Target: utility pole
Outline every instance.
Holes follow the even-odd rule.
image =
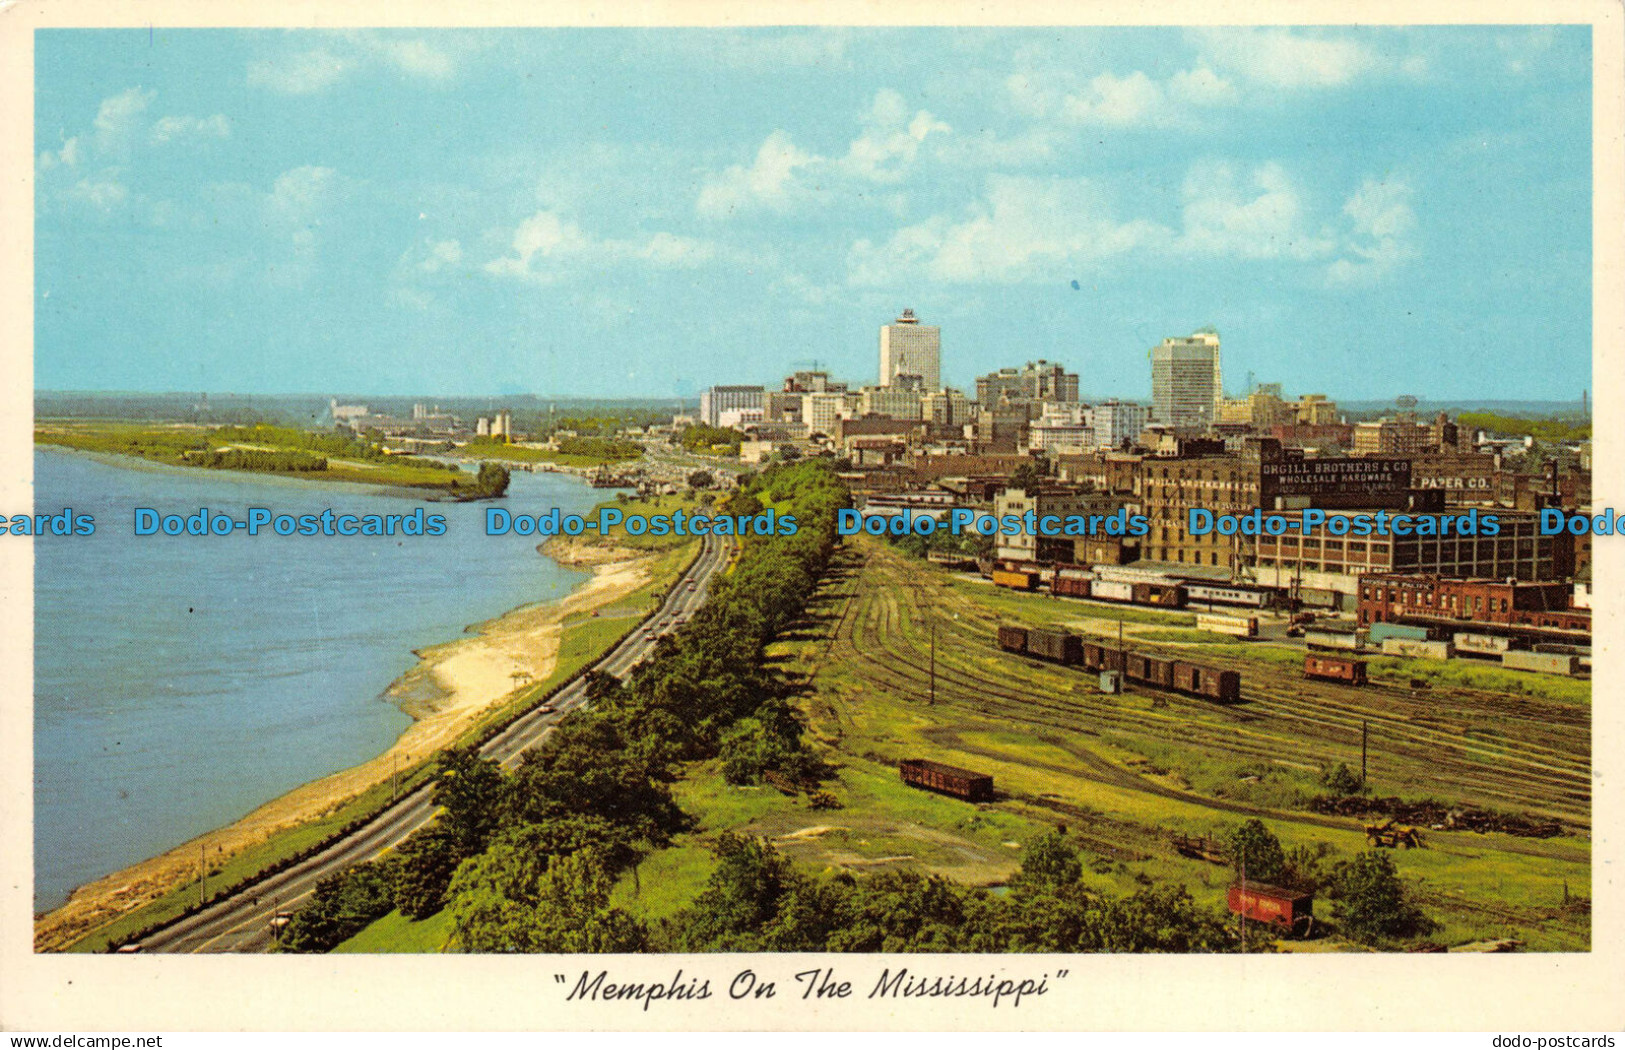
[[[200,908],[206,901],[206,885],[207,875],[206,846],[200,843],[200,897],[199,902]]]
[[[399,755],[395,753],[392,758],[391,793],[391,800],[392,804],[396,801],[397,793],[397,779],[399,759]]]
[[[1362,787],[1366,784],[1367,776],[1368,734],[1368,729],[1369,725],[1368,720],[1362,720],[1361,751],[1361,781]]]
[[[935,698],[935,647],[936,628],[934,616],[930,621],[930,675],[928,701],[928,705],[934,706]]]

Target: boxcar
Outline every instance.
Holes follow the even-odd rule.
[[[1311,653],[1306,655],[1303,670],[1304,678],[1334,681],[1359,686],[1365,685],[1367,681],[1365,661],[1344,657]]]
[[[1125,676],[1131,681],[1149,685],[1162,689],[1173,689],[1173,661],[1137,652],[1126,653],[1126,665]]]
[[[1092,642],[1083,642],[1083,663],[1086,669],[1096,671],[1105,670],[1125,671],[1124,652],[1111,646]]]
[[[899,762],[899,773],[902,781],[911,786],[974,802],[991,801],[994,796],[992,776],[925,759],[907,759]]]
[[[1027,650],[1028,630],[1022,627],[1012,626],[999,626],[997,633],[997,642],[1000,648],[1010,652],[1023,653]]]
[[[1437,641],[1415,640],[1407,638],[1390,637],[1382,640],[1381,651],[1384,655],[1423,659],[1448,660],[1453,656],[1453,647],[1450,641]]]
[[[1097,578],[1091,585],[1091,597],[1100,600],[1130,602],[1134,601],[1134,585],[1128,582],[1121,581],[1103,580]]]
[[[991,573],[992,582],[997,586],[1026,591],[1031,591],[1035,589],[1039,578],[1038,573],[1031,571],[1013,571],[997,569]]]
[[[1290,934],[1305,935],[1312,929],[1313,895],[1262,883],[1248,882],[1244,884],[1232,884],[1227,893],[1228,908],[1234,914],[1243,915],[1247,919],[1272,926]]]
[[[1391,639],[1426,641],[1432,637],[1429,629],[1421,626],[1384,622],[1370,624],[1368,635],[1371,643],[1376,644]]]
[[[1258,621],[1256,617],[1243,617],[1215,614],[1198,614],[1196,620],[1197,629],[1245,638],[1256,638],[1258,634]]]
[[[1184,607],[1186,599],[1186,593],[1183,587],[1175,584],[1155,583],[1133,583],[1131,587],[1132,601],[1136,604],[1152,605],[1167,607]]]
[[[1324,648],[1348,650],[1357,650],[1361,648],[1361,635],[1357,632],[1343,632],[1316,630],[1305,630],[1304,637],[1306,644],[1311,648]]]
[[[1058,596],[1086,598],[1091,596],[1091,581],[1087,579],[1068,577],[1057,577],[1052,584],[1052,593]]]
[[[1239,701],[1239,674],[1234,671],[1219,670],[1182,661],[1174,661],[1172,668],[1174,690],[1198,697],[1224,703],[1233,703]]]
[[[1083,658],[1081,638],[1063,631],[1033,628],[1027,631],[1027,654],[1067,665],[1082,663]]]
[[[1502,655],[1502,665],[1508,669],[1574,676],[1579,670],[1579,657],[1572,654],[1546,653],[1511,651]]]

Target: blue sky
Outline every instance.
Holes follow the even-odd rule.
[[[46,31],[36,37],[36,386],[43,389],[667,396],[718,382],[771,382],[814,359],[855,383],[874,381],[878,327],[906,306],[943,329],[944,379],[970,389],[976,374],[1042,356],[1080,372],[1085,395],[1148,396],[1150,345],[1212,324],[1223,338],[1226,387],[1239,392],[1248,376],[1353,400],[1394,396],[1576,399],[1591,383],[1591,46],[1586,26],[1392,29],[675,30],[371,31]]]

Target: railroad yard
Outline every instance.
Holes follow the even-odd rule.
[[[1392,851],[1415,900],[1440,927],[1427,938],[1433,947],[1515,942],[1525,950],[1584,950],[1590,946],[1590,715],[1588,683],[1545,675],[1520,675],[1513,693],[1493,674],[1463,684],[1416,669],[1425,662],[1379,658],[1365,687],[1304,679],[1302,646],[1229,639],[1196,629],[1197,615],[1011,592],[908,556],[876,540],[862,538],[844,545],[811,608],[811,621],[776,647],[786,673],[805,680],[803,710],[836,775],[826,785],[844,805],[812,826],[802,802],[767,798],[735,815],[802,861],[849,869],[911,863],[962,881],[998,885],[1015,866],[1014,839],[1061,823],[1087,852],[1086,877],[1101,888],[1126,892],[1156,882],[1179,881],[1199,900],[1222,908],[1232,873],[1189,844],[1226,838],[1247,817],[1260,817],[1287,847],[1308,847],[1332,862],[1368,848],[1365,826],[1382,814],[1423,815],[1422,848]],[[1227,705],[1126,680],[1119,695],[1100,691],[1098,674],[999,648],[997,630],[1011,625],[1058,628],[1097,643],[1240,674],[1239,702]],[[906,758],[939,761],[994,776],[996,799],[978,806],[924,795],[902,815],[896,791],[878,789]],[[1361,770],[1362,727],[1367,735],[1368,803],[1337,796],[1322,779],[1338,763]],[[1352,949],[1335,937],[1281,942],[1288,951]],[[720,817],[721,799],[693,800]]]

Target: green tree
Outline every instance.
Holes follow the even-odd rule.
[[[1355,795],[1364,792],[1365,786],[1363,780],[1346,763],[1340,762],[1334,766],[1326,768],[1321,777],[1322,784],[1339,796]]]
[[[443,907],[447,890],[458,866],[463,858],[456,836],[439,822],[411,836],[396,852],[392,897],[396,908],[404,915],[415,920],[424,919],[436,913]]]
[[[1390,854],[1373,849],[1360,853],[1350,860],[1337,865],[1332,874],[1333,916],[1345,934],[1362,943],[1373,944],[1389,938],[1400,938],[1429,932],[1435,926],[1409,901]]]
[[[507,779],[496,762],[481,758],[474,747],[446,749],[439,757],[434,801],[447,809],[443,820],[461,855],[468,856],[480,851],[497,823],[500,806],[507,788]]]
[[[1244,875],[1248,881],[1271,883],[1278,881],[1282,876],[1286,858],[1278,838],[1259,820],[1255,818],[1247,821],[1232,833],[1229,845],[1230,858],[1238,873]]]
[[[687,480],[688,487],[695,489],[703,489],[710,488],[714,483],[714,477],[711,472],[704,470],[695,470],[688,475]]]
[[[469,952],[586,953],[619,953],[643,951],[648,945],[648,930],[636,919],[608,903],[614,883],[610,865],[601,852],[592,847],[564,856],[546,857],[524,851],[511,842],[501,842],[481,856],[464,863],[455,877],[451,911],[459,948]]]
[[[719,863],[707,882],[707,887],[678,918],[677,948],[682,951],[762,951],[762,931],[777,914],[781,900],[801,883],[799,878],[776,849],[760,840],[723,831],[713,849]]]
[[[1023,854],[1018,879],[1023,886],[1038,889],[1049,889],[1074,884],[1082,876],[1082,866],[1076,849],[1063,831],[1053,830],[1028,843]]]

